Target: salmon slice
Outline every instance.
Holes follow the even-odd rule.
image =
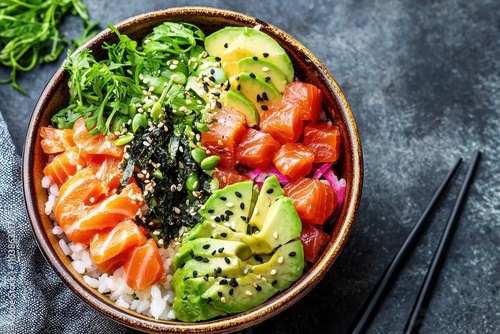
[[[273,163],[279,172],[289,177],[292,181],[305,176],[311,172],[314,160],[314,153],[305,145],[298,143],[289,143],[282,146],[276,153],[273,159]]]
[[[90,243],[90,253],[96,264],[100,264],[113,258],[132,247],[144,245],[147,240],[138,225],[132,219],[126,219],[118,224],[108,232],[98,233]]]
[[[271,105],[268,110],[264,112],[261,116],[259,125],[262,132],[268,133],[275,139],[281,143],[284,144],[298,141],[303,132],[303,123],[300,108],[293,104],[284,102],[277,105]]]
[[[129,286],[130,287],[135,290],[140,290],[148,287],[158,282],[162,283],[166,281],[166,277],[161,257],[157,245],[153,239],[149,239],[145,245],[132,249],[124,265],[126,281]]]
[[[63,152],[68,149],[75,145],[73,138],[74,130],[72,129],[59,129],[51,127],[40,127],[40,135],[43,139],[41,141],[42,150],[47,154],[55,154]]]
[[[296,181],[288,184],[284,187],[285,195],[291,198],[297,211],[303,223],[318,225],[322,225],[332,213],[337,204],[337,198],[331,187],[316,179],[305,178],[301,178]]]
[[[209,131],[201,133],[201,139],[202,145],[208,149],[211,155],[218,155],[221,159],[218,166],[227,167],[233,167],[235,164],[235,156],[234,152],[236,147],[245,133],[246,127],[246,119],[244,115],[235,109],[226,107],[227,108],[220,109],[213,117],[213,121],[210,125]]]
[[[139,187],[134,183],[130,183],[118,194],[116,193],[108,197],[94,205],[85,209],[85,212],[72,226],[68,227],[68,231],[67,235],[71,238],[68,234],[72,234],[78,231],[87,231],[91,230],[96,231],[102,230],[110,227],[114,227],[123,220],[127,219],[132,219],[136,217],[143,203],[142,193]]]
[[[57,155],[43,170],[44,175],[48,176],[50,179],[60,187],[71,176],[72,176],[79,170],[84,167],[85,167],[86,163],[85,159],[80,155],[79,149],[75,146],[74,146]]]
[[[340,155],[340,145],[341,141],[339,128],[335,125],[324,122],[314,122],[306,126],[304,130],[304,138],[303,143],[309,147],[315,153],[315,163],[336,162]]]
[[[121,158],[116,158],[111,156],[97,155],[93,155],[89,160],[87,165],[91,167],[96,177],[104,182],[112,189],[117,188],[119,185],[120,180],[123,174],[123,170],[120,168],[122,160]]]
[[[116,270],[124,265],[125,261],[129,255],[130,251],[134,248],[129,248],[123,252],[103,262],[96,264],[99,270],[104,273],[105,272],[111,274],[113,274]]]
[[[110,190],[105,183],[97,179],[90,168],[83,168],[72,176],[61,186],[59,194],[54,204],[53,210],[56,220],[70,240],[74,242],[81,242],[87,244],[93,236],[93,233],[72,230],[73,225],[79,220],[81,216],[85,214],[86,208],[93,202],[97,200]]]
[[[73,129],[74,129],[73,139],[75,144],[79,149],[88,154],[92,154],[112,156],[117,158],[121,158],[123,154],[123,146],[118,146],[114,145],[113,138],[108,137],[103,134],[100,134],[96,136],[89,136],[87,128],[85,124],[85,119],[81,118],[75,122]]]
[[[277,141],[269,134],[250,128],[246,132],[236,150],[236,161],[244,165],[253,168],[265,169],[272,163],[273,157],[277,150],[280,148],[281,144]]]
[[[298,106],[300,110],[302,120],[315,121],[319,119],[322,105],[322,91],[315,86],[304,82],[294,81],[295,82],[288,83],[283,93],[283,102]]]

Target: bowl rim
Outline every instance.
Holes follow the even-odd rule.
[[[119,31],[131,25],[146,21],[155,17],[170,18],[180,14],[198,14],[205,12],[235,20],[247,26],[253,26],[264,23],[267,30],[281,37],[285,43],[299,47],[304,56],[311,60],[326,79],[340,106],[340,110],[346,119],[346,129],[352,150],[351,162],[353,169],[350,197],[344,199],[345,221],[340,226],[335,243],[330,241],[319,260],[296,282],[289,288],[279,294],[279,298],[274,297],[257,307],[245,312],[199,323],[185,323],[177,321],[166,321],[149,319],[139,314],[135,316],[125,311],[112,302],[106,303],[98,296],[98,292],[90,292],[91,288],[85,286],[72,275],[57,254],[42,226],[39,212],[36,205],[35,188],[32,175],[33,167],[32,153],[36,140],[36,131],[42,115],[41,111],[44,104],[44,97],[51,93],[61,81],[65,71],[61,66],[54,74],[41,94],[35,107],[27,129],[22,156],[22,180],[23,192],[29,220],[33,234],[44,257],[56,273],[74,293],[88,305],[122,325],[149,332],[158,332],[185,333],[189,331],[202,332],[216,331],[221,332],[229,332],[243,329],[264,321],[286,309],[302,298],[324,277],[338,257],[348,240],[360,203],[363,180],[363,160],[361,142],[354,116],[344,95],[334,78],[318,58],[299,42],[285,32],[269,23],[261,21],[251,16],[231,10],[200,6],[182,6],[147,12],[127,18],[114,25]],[[108,27],[78,48],[74,53],[115,35]]]

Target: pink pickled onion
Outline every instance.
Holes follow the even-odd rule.
[[[269,176],[274,175],[282,185],[284,185],[290,182],[289,178],[286,176],[282,174],[273,166],[270,166],[264,170],[258,169],[258,168],[251,171],[247,173],[247,176],[252,180],[258,185],[260,189],[265,179]]]
[[[337,197],[337,205],[334,211],[333,215],[336,219],[340,213],[340,211],[342,207],[345,195],[346,187],[346,181],[343,177],[339,180],[337,176],[335,174],[331,168],[324,173],[325,180],[326,179],[330,184]]]
[[[334,164],[332,163],[325,163],[319,167],[315,172],[313,176],[314,179],[318,179],[321,178],[326,171]]]

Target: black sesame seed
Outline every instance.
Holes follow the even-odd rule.
[[[264,110],[268,110],[268,107],[265,105],[261,105],[261,109]]]
[[[194,257],[194,253],[192,249],[190,252],[190,256],[193,258]]]
[[[218,291],[218,296],[221,297],[223,296],[222,292]]]
[[[206,93],[208,93],[209,89],[208,85],[206,83],[205,85],[204,83],[203,88]]]
[[[240,192],[236,191],[235,194],[238,198],[242,198],[242,194]]]
[[[224,251],[224,247],[222,247],[218,249],[218,252],[221,253]]]
[[[240,218],[244,221],[248,220],[247,219],[247,217],[245,216],[240,216]]]
[[[222,215],[221,213],[220,218],[223,223],[226,219],[226,216],[223,214]]]
[[[275,189],[271,188],[267,190],[266,193],[270,194],[274,192],[274,190]]]
[[[188,277],[184,277],[183,280],[186,281],[190,278]]]
[[[220,95],[220,93],[218,92],[212,92],[213,95],[219,97]]]
[[[210,248],[210,244],[206,244],[201,248],[206,249]]]
[[[273,285],[273,286],[277,284],[279,282],[276,280],[272,280],[274,281],[270,284],[272,285]]]
[[[253,73],[249,73],[249,76],[254,79],[256,78],[256,75]]]
[[[234,291],[232,288],[231,288],[228,293],[230,293],[228,294],[232,296]]]
[[[193,272],[193,278],[196,278],[198,274],[198,273],[195,269]]]
[[[227,257],[224,258],[224,259],[227,264],[230,264],[230,259]]]
[[[293,257],[296,256],[296,252],[293,251],[289,253],[289,256]]]
[[[263,260],[261,256],[259,255],[254,255],[255,260],[261,263],[263,263]]]
[[[256,99],[257,102],[260,102],[261,101],[261,97],[260,94],[257,94]]]
[[[207,300],[207,304],[211,302],[211,297],[208,297]]]
[[[215,69],[212,68],[210,71],[210,72],[212,75],[215,74]]]
[[[233,287],[237,287],[239,285],[236,279],[235,278],[231,278],[229,282],[229,285]]]
[[[218,223],[221,222],[221,218],[218,216],[217,215],[214,219],[214,221]]]
[[[240,209],[243,210],[245,209],[245,205],[242,201],[240,204]]]
[[[203,276],[203,279],[206,281],[210,280],[209,279],[209,278],[208,274],[207,274]]]
[[[261,291],[263,289],[258,285],[254,288],[258,291]]]
[[[209,262],[209,259],[208,258],[204,258],[203,257],[202,262],[207,263]]]
[[[269,53],[263,53],[263,55],[266,59],[269,55]]]
[[[241,85],[238,85],[237,87],[237,91],[240,91],[241,87]]]
[[[186,263],[184,261],[179,267],[179,268],[183,268],[184,267]]]
[[[262,95],[262,99],[266,101],[268,101],[269,100],[266,92],[263,92]]]
[[[272,78],[268,76],[266,77],[265,78],[265,82],[269,82],[271,79]]]
[[[214,209],[210,209],[206,212],[210,213],[214,213]]]
[[[222,268],[220,267],[217,268],[217,272],[218,274],[222,273]]]
[[[202,261],[203,258],[200,256],[196,256],[195,259],[197,261]]]
[[[228,43],[225,43],[224,46],[224,48],[228,48]]]
[[[216,104],[217,108],[222,108],[222,106],[221,102],[217,101],[216,100]]]
[[[226,279],[222,279],[219,283],[219,285],[224,285],[228,284],[228,281]]]
[[[224,196],[222,196],[221,195],[220,200],[225,201],[228,199]]]
[[[257,56],[253,56],[253,60],[257,61],[258,59],[258,57]]]
[[[226,210],[225,213],[230,216],[231,215],[235,214],[230,210]]]
[[[227,237],[227,233],[224,232],[219,235],[223,238],[226,238]]]
[[[217,251],[215,249],[211,254],[213,257],[215,255]]]
[[[231,278],[230,282],[229,280],[229,285],[233,287],[237,287],[238,285],[238,283],[236,279],[235,278]]]
[[[209,76],[209,80],[213,82],[217,81],[216,80],[213,76]]]
[[[221,61],[221,58],[219,57],[215,57],[216,62],[217,61]]]

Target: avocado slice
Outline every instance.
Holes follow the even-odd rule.
[[[231,107],[239,111],[245,115],[246,121],[248,126],[252,127],[257,125],[259,121],[259,114],[256,108],[251,101],[242,94],[234,90],[228,90],[225,95],[223,105],[226,106]]]
[[[249,225],[261,230],[264,220],[268,213],[270,205],[275,201],[278,196],[284,195],[284,192],[276,176],[272,175],[274,176],[267,177],[262,185],[260,192],[249,222]]]
[[[253,28],[243,27],[240,35],[229,43],[227,48],[220,57],[222,62],[223,68],[229,72],[237,72],[230,67],[238,67],[237,62],[241,59],[248,57],[257,57],[258,59],[263,58],[267,61],[271,62],[281,69],[288,82],[294,81],[294,72],[293,65],[286,51],[280,46],[278,42],[264,32]]]
[[[210,319],[218,316],[222,316],[228,313],[217,309],[208,303],[206,299],[202,298],[202,294],[211,286],[212,286],[217,279],[211,278],[207,279],[203,277],[199,277],[197,278],[191,278],[186,280],[180,285],[174,286],[175,297],[174,299],[173,306],[175,310],[176,319],[186,322],[195,322]]]
[[[209,238],[198,238],[182,244],[179,250],[175,255],[172,263],[174,267],[174,270],[178,268],[183,263],[192,258],[197,258],[199,257],[208,259],[212,257],[229,257],[235,255],[239,258],[244,260],[250,257],[252,253],[249,247],[241,241],[220,240]]]
[[[205,49],[210,56],[217,57],[222,57],[222,55],[227,49],[242,33],[244,28],[240,27],[226,27],[216,31],[205,38]]]
[[[202,294],[202,298],[209,300],[212,305],[217,309],[229,313],[233,313],[242,312],[259,305],[264,302],[276,293],[278,290],[271,285],[271,284],[251,273],[248,273],[247,275],[229,280],[227,284],[221,284],[220,280],[218,284],[214,284]]]
[[[282,103],[282,95],[272,83],[266,82],[266,78],[250,72],[242,72],[237,75],[230,77],[229,81],[231,89],[241,93],[251,101],[260,114],[267,110],[269,105]]]
[[[242,234],[234,231],[228,228],[223,225],[217,224],[213,222],[207,221],[202,222],[204,223],[198,223],[184,236],[182,240],[182,244],[194,239],[201,238],[211,238],[225,240],[241,240]]]
[[[261,264],[253,265],[249,268],[253,274],[262,276],[274,287],[281,292],[287,288],[301,276],[304,269],[304,259],[303,246],[300,240],[295,240],[278,248],[276,251],[268,261]]]
[[[299,238],[301,233],[302,224],[291,199],[283,196],[278,196],[269,208],[268,213],[262,225],[262,230],[251,235],[244,235],[242,239],[250,248],[254,254],[269,254],[279,247],[287,243],[292,240]]]
[[[259,58],[251,57],[247,57],[238,61],[239,72],[249,72],[268,78],[268,82],[271,82],[282,94],[288,82],[287,79],[280,68],[273,63],[269,61]],[[226,70],[226,74],[230,77],[238,73],[231,73]]]
[[[253,196],[253,182],[250,180],[229,185],[221,189],[215,191],[206,202],[203,208],[199,210],[200,215],[207,221],[222,225],[236,232],[243,233],[247,233],[250,206]]]

